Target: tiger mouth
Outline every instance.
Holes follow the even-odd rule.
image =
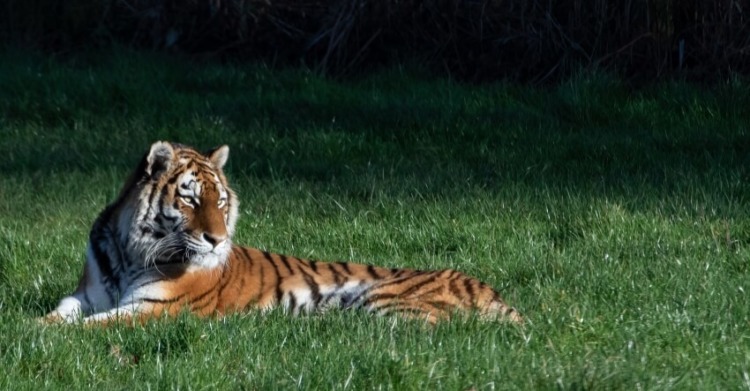
[[[207,245],[203,244],[189,243],[186,247],[186,252],[191,252],[196,255],[220,255],[224,253],[227,246],[227,242],[225,241],[215,246]]]

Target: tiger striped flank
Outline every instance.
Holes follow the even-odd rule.
[[[173,316],[186,309],[199,316],[212,316],[253,309],[268,310],[279,307],[292,314],[316,313],[331,308],[360,309],[380,315],[395,315],[434,323],[456,315],[476,313],[483,319],[522,323],[523,319],[515,309],[506,304],[497,292],[482,282],[455,270],[426,271],[383,267],[345,262],[322,262],[277,254],[233,244],[232,240],[238,216],[238,200],[222,170],[230,152],[226,145],[204,154],[178,143],[156,142],[141,160],[114,202],[106,207],[92,225],[84,267],[77,289],[41,320],[47,323],[57,322],[103,324],[114,321],[133,322],[163,316]]]

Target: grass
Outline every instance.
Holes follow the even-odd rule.
[[[141,53],[120,52],[56,59],[9,51],[0,53],[0,221],[0,389],[79,388],[128,389],[635,389],[735,389],[750,387],[750,307],[748,303],[750,252],[750,85],[742,79],[711,87],[671,82],[635,90],[607,75],[583,75],[553,88],[539,89],[508,84],[469,86],[429,77],[416,69],[395,69],[356,80],[334,82],[300,70],[274,71],[258,66],[199,64]],[[40,327],[31,320],[51,309],[78,281],[89,226],[152,142],[161,138],[207,148],[226,143],[231,149],[228,174],[243,203],[235,242],[283,253],[333,260],[345,259],[394,267],[457,268],[491,283],[530,320],[524,329],[474,321],[445,323],[429,329],[417,323],[345,312],[294,319],[276,311],[263,316],[255,312],[208,320],[185,316],[139,328]]]

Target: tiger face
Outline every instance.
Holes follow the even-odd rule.
[[[238,202],[235,195],[228,185],[222,170],[228,158],[228,147],[222,146],[204,155],[184,146],[163,142],[156,142],[146,157],[142,182],[143,186],[138,198],[139,209],[134,230],[143,253],[144,263],[153,264],[182,262],[201,267],[213,268],[225,262],[231,250],[231,240],[236,222]]]

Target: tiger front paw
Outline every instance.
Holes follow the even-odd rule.
[[[57,312],[53,311],[42,317],[37,317],[35,320],[37,324],[42,325],[47,325],[62,324],[67,323],[65,318]]]

